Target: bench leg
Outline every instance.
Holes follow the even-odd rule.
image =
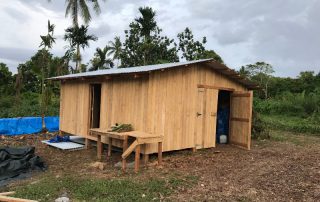
[[[144,166],[147,166],[147,164],[149,160],[149,154],[143,154],[143,158]]]
[[[101,139],[101,135],[98,135],[97,138],[97,157],[100,162],[102,155],[102,153],[103,149]]]
[[[128,140],[126,137],[123,141],[123,153],[127,150],[128,146]],[[123,158],[122,161],[122,169],[124,173],[126,169],[126,158]]]
[[[135,155],[135,172],[137,173],[139,171],[140,163],[140,145],[138,145],[136,146]]]
[[[158,165],[161,165],[162,163],[162,142],[159,142],[158,145]]]
[[[85,140],[85,149],[90,149],[91,147],[91,141],[90,143],[91,140],[87,138]]]
[[[107,157],[110,157],[111,156],[112,146],[112,138],[109,137],[108,140],[108,148]]]

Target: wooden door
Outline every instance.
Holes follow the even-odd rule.
[[[197,101],[196,124],[195,142],[195,146],[197,149],[215,147],[216,141],[216,126],[217,108],[218,94],[218,90],[216,89],[198,88]]]
[[[243,148],[250,149],[251,143],[251,132],[252,110],[252,105],[253,93],[252,91],[242,92],[236,92],[238,91],[231,93],[230,108],[230,116],[229,137],[230,143],[239,146]]]

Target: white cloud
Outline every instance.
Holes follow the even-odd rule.
[[[320,60],[319,56],[320,48],[320,31],[318,20],[320,16],[320,1],[314,0],[297,1],[293,0],[271,0],[267,1],[247,0],[204,0],[200,1],[186,0],[172,1],[168,0],[128,1],[107,0],[105,4],[101,2],[101,16],[92,15],[93,19],[90,25],[90,32],[98,36],[99,41],[90,43],[90,47],[83,52],[83,61],[87,63],[93,55],[96,47],[103,47],[116,36],[124,36],[123,32],[138,14],[138,6],[152,6],[157,12],[157,23],[163,29],[163,33],[173,38],[187,26],[192,29],[197,39],[207,36],[208,41],[207,48],[216,50],[231,68],[237,68],[243,65],[260,61],[266,61],[274,66],[277,75],[286,76],[296,76],[300,71],[309,70],[320,71]],[[70,24],[71,20],[64,17],[65,0],[55,0],[49,3],[45,0],[18,0],[14,1],[0,1],[0,21],[2,29],[0,33],[0,60],[8,63],[12,71],[15,69],[17,64],[23,62],[35,53],[38,48],[40,41],[39,35],[45,34],[48,19],[56,25],[56,36],[59,36],[53,50],[53,54],[62,55],[65,51],[63,47],[67,44],[62,38],[64,31]]]

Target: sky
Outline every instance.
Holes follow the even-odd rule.
[[[104,2],[100,0],[101,12],[99,16],[92,14],[92,21],[90,22],[89,33],[97,36],[100,40],[90,43],[90,47],[83,51],[83,63],[87,63],[93,56],[96,47],[103,47],[117,35],[124,39],[124,30],[128,28],[129,23],[139,16],[138,8],[142,6],[150,6],[157,12],[156,19],[159,27],[163,28],[163,34],[176,39],[177,33],[181,32],[187,27],[191,28],[196,39],[201,40],[203,36],[207,36],[206,48],[214,50],[221,56],[228,67],[238,70],[241,66],[261,61],[267,62],[272,65],[275,71],[274,75],[284,77],[297,77],[301,71],[314,71],[318,73],[320,69],[320,0],[315,0],[205,0],[120,0],[108,0]],[[64,30],[71,25],[71,19],[65,17],[65,0],[51,0],[51,4],[46,0],[13,0],[9,1],[0,1],[0,62],[6,63],[14,74],[19,63],[23,63],[36,53],[41,42],[40,35],[45,35],[47,31],[47,24],[48,18],[56,27],[54,34],[58,41],[53,47],[52,54],[63,57],[67,43],[63,40]]]

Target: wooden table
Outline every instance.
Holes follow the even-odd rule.
[[[97,156],[100,161],[101,157],[103,148],[102,146],[101,137],[104,136],[108,139],[109,144],[108,149],[107,156],[110,157],[111,155],[112,139],[118,139],[123,141],[122,167],[123,171],[125,171],[126,167],[126,159],[135,149],[135,172],[138,172],[140,165],[140,155],[141,145],[154,143],[158,143],[158,164],[161,165],[162,161],[162,146],[163,136],[147,133],[142,131],[118,132],[111,132],[107,130],[109,129],[90,129],[91,136],[92,135],[97,137]],[[129,138],[133,138],[134,140],[132,144],[128,147],[128,140]]]

